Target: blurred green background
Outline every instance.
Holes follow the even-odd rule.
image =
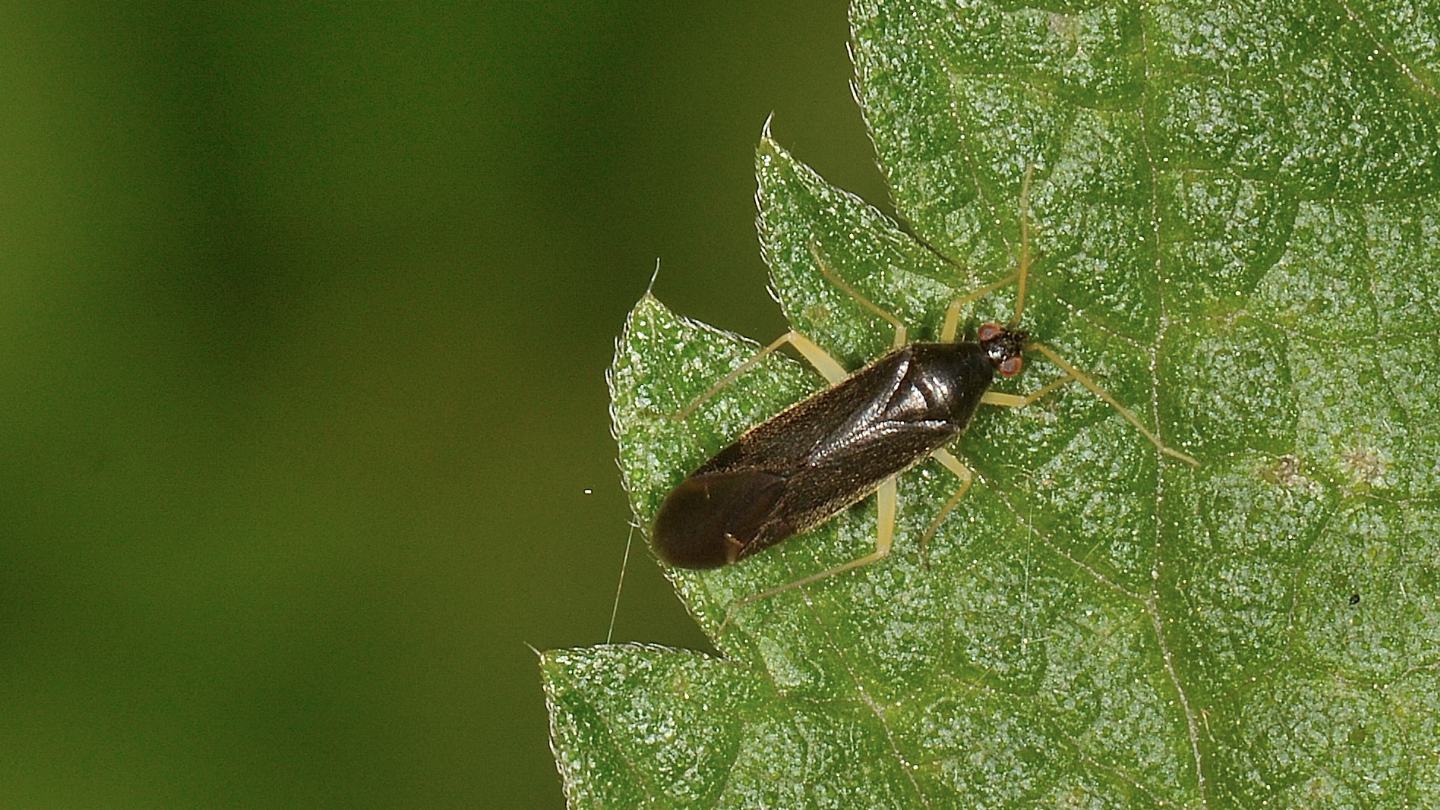
[[[885,197],[850,91],[845,3],[778,4],[743,1],[692,9],[666,2],[274,5],[14,4],[1,11],[0,88],[0,398],[4,523],[0,588],[0,807],[561,807],[532,646],[546,648],[603,642],[627,532],[608,424],[604,372],[624,317],[662,259],[657,295],[681,312],[766,340],[783,330],[753,235],[752,147],[772,109],[777,138],[835,182],[878,202]],[[638,538],[618,616],[616,638],[705,647]]]

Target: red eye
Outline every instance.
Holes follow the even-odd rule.
[[[1004,330],[999,324],[993,323],[985,323],[978,330],[977,337],[980,342],[987,342],[993,340],[1001,335]]]
[[[998,372],[1005,377],[1012,377],[1017,375],[1021,371],[1023,364],[1023,359],[1018,356],[1013,356],[1008,358],[1001,362],[998,368]]]

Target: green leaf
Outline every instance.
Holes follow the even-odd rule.
[[[857,92],[903,226],[819,178],[765,135],[757,153],[759,228],[776,295],[791,323],[854,368],[886,351],[893,331],[818,273],[815,257],[910,326],[912,338],[934,338],[949,300],[1014,270],[1020,250],[1020,185],[1029,166],[1033,254],[1026,325],[1203,465],[1196,469],[1163,457],[1110,407],[1074,384],[1026,410],[983,409],[954,449],[978,473],[975,487],[941,526],[924,566],[916,541],[958,483],[933,461],[902,474],[896,552],[880,563],[740,608],[723,635],[717,633],[733,601],[868,552],[877,529],[873,498],[758,556],[715,572],[667,571],[682,599],[725,658],[632,644],[544,653],[541,664],[561,774],[571,807],[1440,807],[1440,189],[1440,4],[1432,0],[1131,3],[1052,2],[1044,10],[975,0],[857,0],[852,9]],[[622,475],[638,520],[647,525],[670,487],[742,432],[824,384],[800,363],[773,355],[680,423],[671,416],[756,350],[756,343],[682,318],[647,295],[629,316],[611,378]],[[967,323],[1008,317],[1016,292],[1009,287],[978,302]],[[1007,390],[1029,391],[1060,375],[1037,355]]]

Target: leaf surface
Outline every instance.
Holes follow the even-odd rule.
[[[819,273],[819,261],[908,325],[913,339],[934,339],[949,301],[1013,271],[1021,254],[1021,186],[1028,166],[1031,273],[1024,320],[1034,335],[1090,374],[1171,444],[1199,458],[1198,470],[1162,456],[1111,407],[1074,384],[1024,410],[983,409],[953,449],[977,473],[975,487],[941,525],[924,565],[916,541],[958,484],[931,461],[901,475],[896,552],[870,567],[746,606],[717,634],[734,600],[860,556],[874,545],[874,499],[741,564],[710,572],[668,571],[682,599],[725,658],[632,644],[551,652],[541,657],[556,754],[571,807],[1415,807],[1440,805],[1440,167],[1440,6],[1433,2],[1055,3],[1039,9],[998,3],[857,0],[851,11],[858,94],[901,224],[824,181],[765,135],[757,152],[759,228],[776,295],[791,323],[852,369],[886,352],[894,331]],[[670,487],[742,432],[824,385],[800,363],[774,354],[680,422],[671,417],[759,348],[756,343],[683,318],[647,295],[629,317],[611,375],[621,472],[638,520],[648,524]],[[977,301],[966,323],[1010,317],[1014,285]],[[1034,353],[1024,375],[999,387],[1022,394],[1060,376]]]

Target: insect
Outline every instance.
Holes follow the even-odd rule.
[[[675,416],[681,419],[776,349],[789,344],[825,376],[831,385],[749,430],[685,478],[662,502],[651,532],[651,545],[662,560],[677,567],[706,569],[734,563],[819,524],[873,492],[878,496],[878,527],[874,550],[848,562],[736,601],[730,609],[870,564],[887,557],[893,544],[897,511],[896,476],[930,456],[957,476],[960,485],[920,538],[922,548],[972,485],[974,473],[945,448],[963,432],[981,404],[1022,408],[1068,383],[1077,382],[1111,405],[1164,455],[1198,467],[1195,458],[1167,446],[1138,417],[1086,375],[1020,328],[1030,263],[1027,199],[1031,173],[1027,170],[1020,194],[1021,247],[1017,271],[960,297],[948,306],[938,342],[909,343],[904,323],[864,297],[831,271],[813,242],[809,249],[822,274],[859,304],[896,328],[892,351],[852,374],[810,339],[792,329],[732,371]],[[1015,313],[1008,324],[984,323],[972,341],[957,341],[961,312],[970,302],[1013,283],[1017,285]],[[1065,372],[1060,378],[1025,396],[989,391],[995,376],[1012,377],[1020,373],[1027,350],[1040,353]]]

